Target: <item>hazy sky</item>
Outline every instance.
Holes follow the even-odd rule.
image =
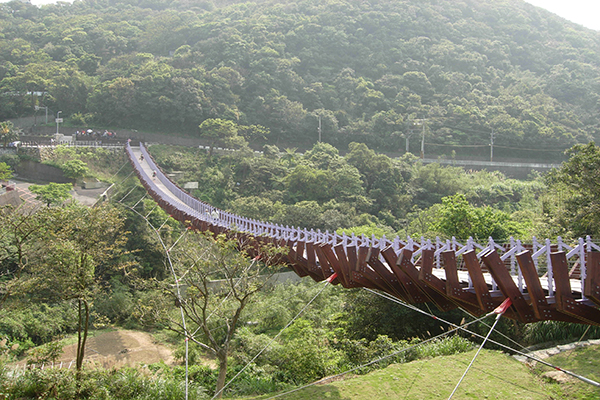
[[[600,1],[596,0],[524,0],[529,3],[546,9],[566,19],[592,29],[600,30]],[[56,2],[56,0],[31,0],[32,4],[38,5]],[[1,2],[7,0],[0,0]]]
[[[600,1],[596,0],[524,0],[529,3],[539,7],[543,8],[571,21],[592,29],[600,30]]]

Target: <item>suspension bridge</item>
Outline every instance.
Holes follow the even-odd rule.
[[[284,261],[301,277],[309,276],[316,281],[324,280],[350,288],[361,287],[384,292],[410,304],[433,303],[439,310],[446,311],[460,307],[475,316],[487,315],[509,298],[511,305],[503,315],[524,323],[548,320],[600,325],[600,247],[588,237],[565,243],[560,237],[554,242],[549,239],[527,243],[512,239],[507,243],[495,243],[491,237],[487,243],[478,243],[471,239],[461,242],[456,240],[424,239],[379,238],[323,232],[253,220],[218,209],[193,197],[170,180],[154,161],[143,144],[134,147],[127,143],[126,152],[137,176],[151,197],[172,217],[196,230],[226,235],[246,245],[246,249],[251,256],[259,255],[260,244],[269,244],[288,248]]]

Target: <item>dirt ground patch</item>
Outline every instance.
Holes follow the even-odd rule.
[[[174,364],[173,351],[167,347],[156,342],[149,333],[127,330],[114,330],[116,331],[105,332],[88,338],[85,351],[85,363],[90,362],[101,366],[105,368],[118,368],[126,366],[133,366],[137,364],[149,364],[163,361],[170,366]],[[63,347],[64,352],[58,361],[68,364],[75,360],[76,350],[76,343]]]

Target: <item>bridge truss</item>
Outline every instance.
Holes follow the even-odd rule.
[[[491,237],[487,243],[476,243],[472,238],[462,243],[455,239],[443,241],[438,238],[434,240],[392,239],[349,235],[303,229],[254,220],[223,211],[193,197],[171,181],[154,161],[142,143],[138,148],[127,143],[126,151],[138,177],[150,196],[171,216],[196,230],[225,235],[247,245],[246,250],[253,256],[258,255],[259,244],[271,244],[287,248],[288,252],[283,261],[301,277],[308,276],[317,281],[327,280],[347,288],[363,287],[382,291],[411,304],[431,302],[444,312],[459,307],[476,316],[484,315],[492,311],[508,298],[513,303],[504,316],[526,323],[548,320],[600,325],[600,247],[589,238],[581,238],[572,243],[564,243],[560,237],[554,242],[548,239],[526,243],[511,238],[510,243],[496,244]]]

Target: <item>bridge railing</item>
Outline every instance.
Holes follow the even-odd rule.
[[[171,181],[155,162],[142,143],[139,144],[141,152],[156,175],[152,177],[145,173],[140,163],[133,154],[128,143],[127,150],[134,165],[148,186],[173,208],[193,218],[227,229],[248,233],[255,236],[265,236],[276,239],[280,239],[294,243],[301,242],[317,244],[342,245],[346,252],[348,247],[363,247],[384,249],[390,246],[397,254],[405,247],[413,251],[413,261],[418,258],[424,249],[434,250],[435,268],[443,268],[440,258],[442,251],[452,250],[458,257],[466,251],[475,250],[479,258],[485,253],[495,249],[511,274],[517,277],[517,286],[522,292],[527,289],[516,258],[517,254],[525,250],[531,250],[534,263],[539,275],[547,278],[549,295],[554,296],[552,260],[549,255],[555,251],[565,251],[573,269],[578,268],[581,287],[583,289],[586,276],[586,253],[593,251],[600,251],[600,247],[592,242],[590,236],[567,245],[559,236],[554,244],[549,239],[539,242],[534,236],[531,243],[525,244],[511,237],[508,243],[495,243],[491,237],[486,243],[477,243],[472,237],[462,243],[455,238],[444,240],[437,237],[433,240],[422,237],[418,241],[411,238],[402,239],[397,236],[393,238],[358,235],[333,232],[286,226],[256,220],[240,216],[221,210],[195,198]],[[158,179],[171,194],[165,193],[156,185],[154,179]],[[492,280],[492,289],[497,290],[496,282]],[[473,287],[469,275],[469,288]],[[380,260],[385,261],[381,255]],[[175,201],[172,196],[180,201]]]

